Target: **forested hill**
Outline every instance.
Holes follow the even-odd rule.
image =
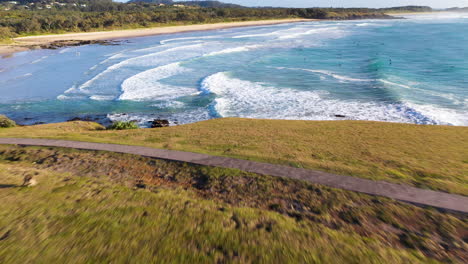
[[[180,2],[176,2],[176,4],[181,4],[191,6],[196,6],[212,8],[243,8],[243,6],[235,4],[225,3],[218,1],[184,1]]]
[[[455,7],[453,8],[449,8],[444,11],[457,12],[468,12],[468,7],[461,8]]]
[[[138,3],[140,2],[156,4],[162,4],[169,5],[174,4],[174,1],[170,0],[131,0],[126,3]]]
[[[128,2],[132,3],[136,3],[141,2],[157,4],[173,5],[174,4],[188,6],[194,6],[210,8],[240,8],[244,6],[234,4],[219,2],[221,1],[183,1],[161,0],[131,0]]]
[[[384,9],[350,8],[250,8],[227,4],[215,1],[177,2],[170,0],[145,0],[153,3],[141,2],[122,3],[106,0],[0,0],[0,41],[4,41],[17,36],[51,33],[82,32],[164,26],[165,25],[177,25],[258,20],[292,18],[319,19],[347,20],[352,19],[394,18],[386,14]],[[402,8],[394,8],[391,10],[425,10],[425,7],[404,7]]]
[[[434,10],[430,7],[428,6],[403,6],[399,7],[395,7],[378,9],[385,12],[399,12],[397,13],[404,12],[430,12]]]

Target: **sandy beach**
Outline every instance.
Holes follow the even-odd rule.
[[[92,40],[109,40],[124,39],[128,38],[150,36],[164,34],[169,34],[186,32],[212,30],[238,27],[255,26],[280,24],[284,23],[301,22],[314,21],[310,19],[281,19],[277,20],[267,20],[255,21],[235,22],[208,24],[177,26],[160,27],[128,30],[103,31],[97,32],[72,33],[51,35],[32,36],[15,38],[14,43],[10,45],[0,45],[0,55],[7,56],[16,52],[39,48],[40,45],[45,45],[56,41],[79,40],[77,41]]]

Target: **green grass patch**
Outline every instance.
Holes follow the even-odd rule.
[[[166,128],[113,131],[101,131],[102,127],[94,123],[74,122],[4,129],[0,130],[0,137],[22,137],[62,139],[95,142],[135,145],[210,154],[319,170],[339,174],[406,184],[436,190],[468,195],[468,164],[466,160],[468,153],[468,127],[430,126],[377,122],[351,121],[295,121],[228,118],[212,120],[191,124]]]

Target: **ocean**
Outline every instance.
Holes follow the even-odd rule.
[[[310,120],[368,120],[422,124],[468,126],[468,13],[454,14],[443,13],[406,16],[406,19],[390,20],[324,21],[239,28],[155,36],[130,39],[113,46],[91,45],[50,50],[38,50],[17,53],[11,57],[0,59],[0,112],[22,124],[61,122],[77,117],[100,121],[105,120],[134,120],[144,127],[155,119],[168,119],[175,125],[222,117]]]

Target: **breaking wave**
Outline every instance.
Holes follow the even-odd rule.
[[[246,45],[248,46],[244,46],[229,48],[219,51],[215,51],[207,54],[206,56],[213,56],[226,54],[242,52],[247,52],[252,50],[257,49],[262,47],[262,45]]]
[[[174,99],[183,96],[191,95],[197,93],[197,89],[184,87],[174,86],[161,83],[160,81],[166,78],[189,71],[189,69],[183,67],[178,63],[173,63],[142,72],[127,79],[121,84],[122,93],[118,99],[121,100],[132,100],[136,101],[149,100],[165,100]]]
[[[354,78],[342,75],[340,75],[331,71],[323,70],[304,69],[298,68],[290,68],[280,67],[276,67],[276,69],[280,69],[297,70],[309,72],[324,75],[329,76],[341,81],[356,82],[367,82],[376,81],[373,79],[364,79]]]
[[[330,120],[343,119],[336,116],[344,115],[346,119],[359,120],[388,121],[395,122],[425,124],[460,124],[466,122],[458,115],[448,122],[444,115],[452,115],[455,113],[449,111],[445,114],[439,108],[405,103],[397,103],[393,104],[376,102],[365,102],[349,100],[328,99],[325,91],[304,91],[287,88],[276,88],[266,84],[247,81],[234,78],[225,72],[219,72],[204,79],[201,85],[202,92],[215,94],[216,98],[212,106],[221,117],[238,117],[276,119],[321,120]]]

